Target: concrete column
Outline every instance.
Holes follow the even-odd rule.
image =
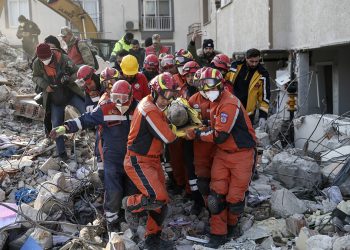
[[[309,114],[309,105],[308,94],[310,78],[309,69],[309,52],[298,52],[296,56],[296,61],[295,74],[297,78],[298,84],[298,106],[299,110],[297,111],[297,115],[300,116]]]

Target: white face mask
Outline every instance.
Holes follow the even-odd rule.
[[[212,90],[205,92],[206,95],[211,102],[213,102],[218,98],[220,93],[219,90]]]
[[[203,91],[199,91],[199,92],[203,98],[204,97],[205,99],[209,99],[208,98],[205,92]]]
[[[45,65],[49,65],[52,59],[52,55],[50,58],[46,60],[42,60],[43,64]]]
[[[22,27],[24,27],[25,23],[21,22],[19,25]]]
[[[130,106],[126,106],[116,105],[117,108],[121,113],[123,115],[128,111],[129,107]]]

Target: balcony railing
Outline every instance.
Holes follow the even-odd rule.
[[[172,29],[172,23],[173,17],[171,16],[143,16],[142,21],[142,25],[143,31],[171,31]]]

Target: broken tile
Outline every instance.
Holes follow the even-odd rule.
[[[281,189],[272,193],[272,196],[270,201],[271,205],[272,212],[276,215],[285,218],[295,214],[300,214],[304,213],[307,209],[306,205],[293,194],[293,193],[286,189]]]

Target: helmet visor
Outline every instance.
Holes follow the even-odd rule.
[[[78,86],[83,87],[89,86],[92,82],[92,79],[90,78],[88,79],[77,79],[75,82]]]
[[[163,90],[162,97],[165,98],[167,100],[175,100],[178,96],[178,91],[176,90],[165,90],[164,92]]]
[[[184,64],[185,60],[185,58],[183,57],[176,57],[175,60],[175,64]]]
[[[124,104],[129,101],[130,95],[126,94],[111,93],[110,97],[112,102],[118,104]]]
[[[199,83],[198,83],[201,88],[204,88],[209,89],[213,88],[221,82],[221,80],[212,78],[208,78],[210,79],[205,79],[199,80]]]

